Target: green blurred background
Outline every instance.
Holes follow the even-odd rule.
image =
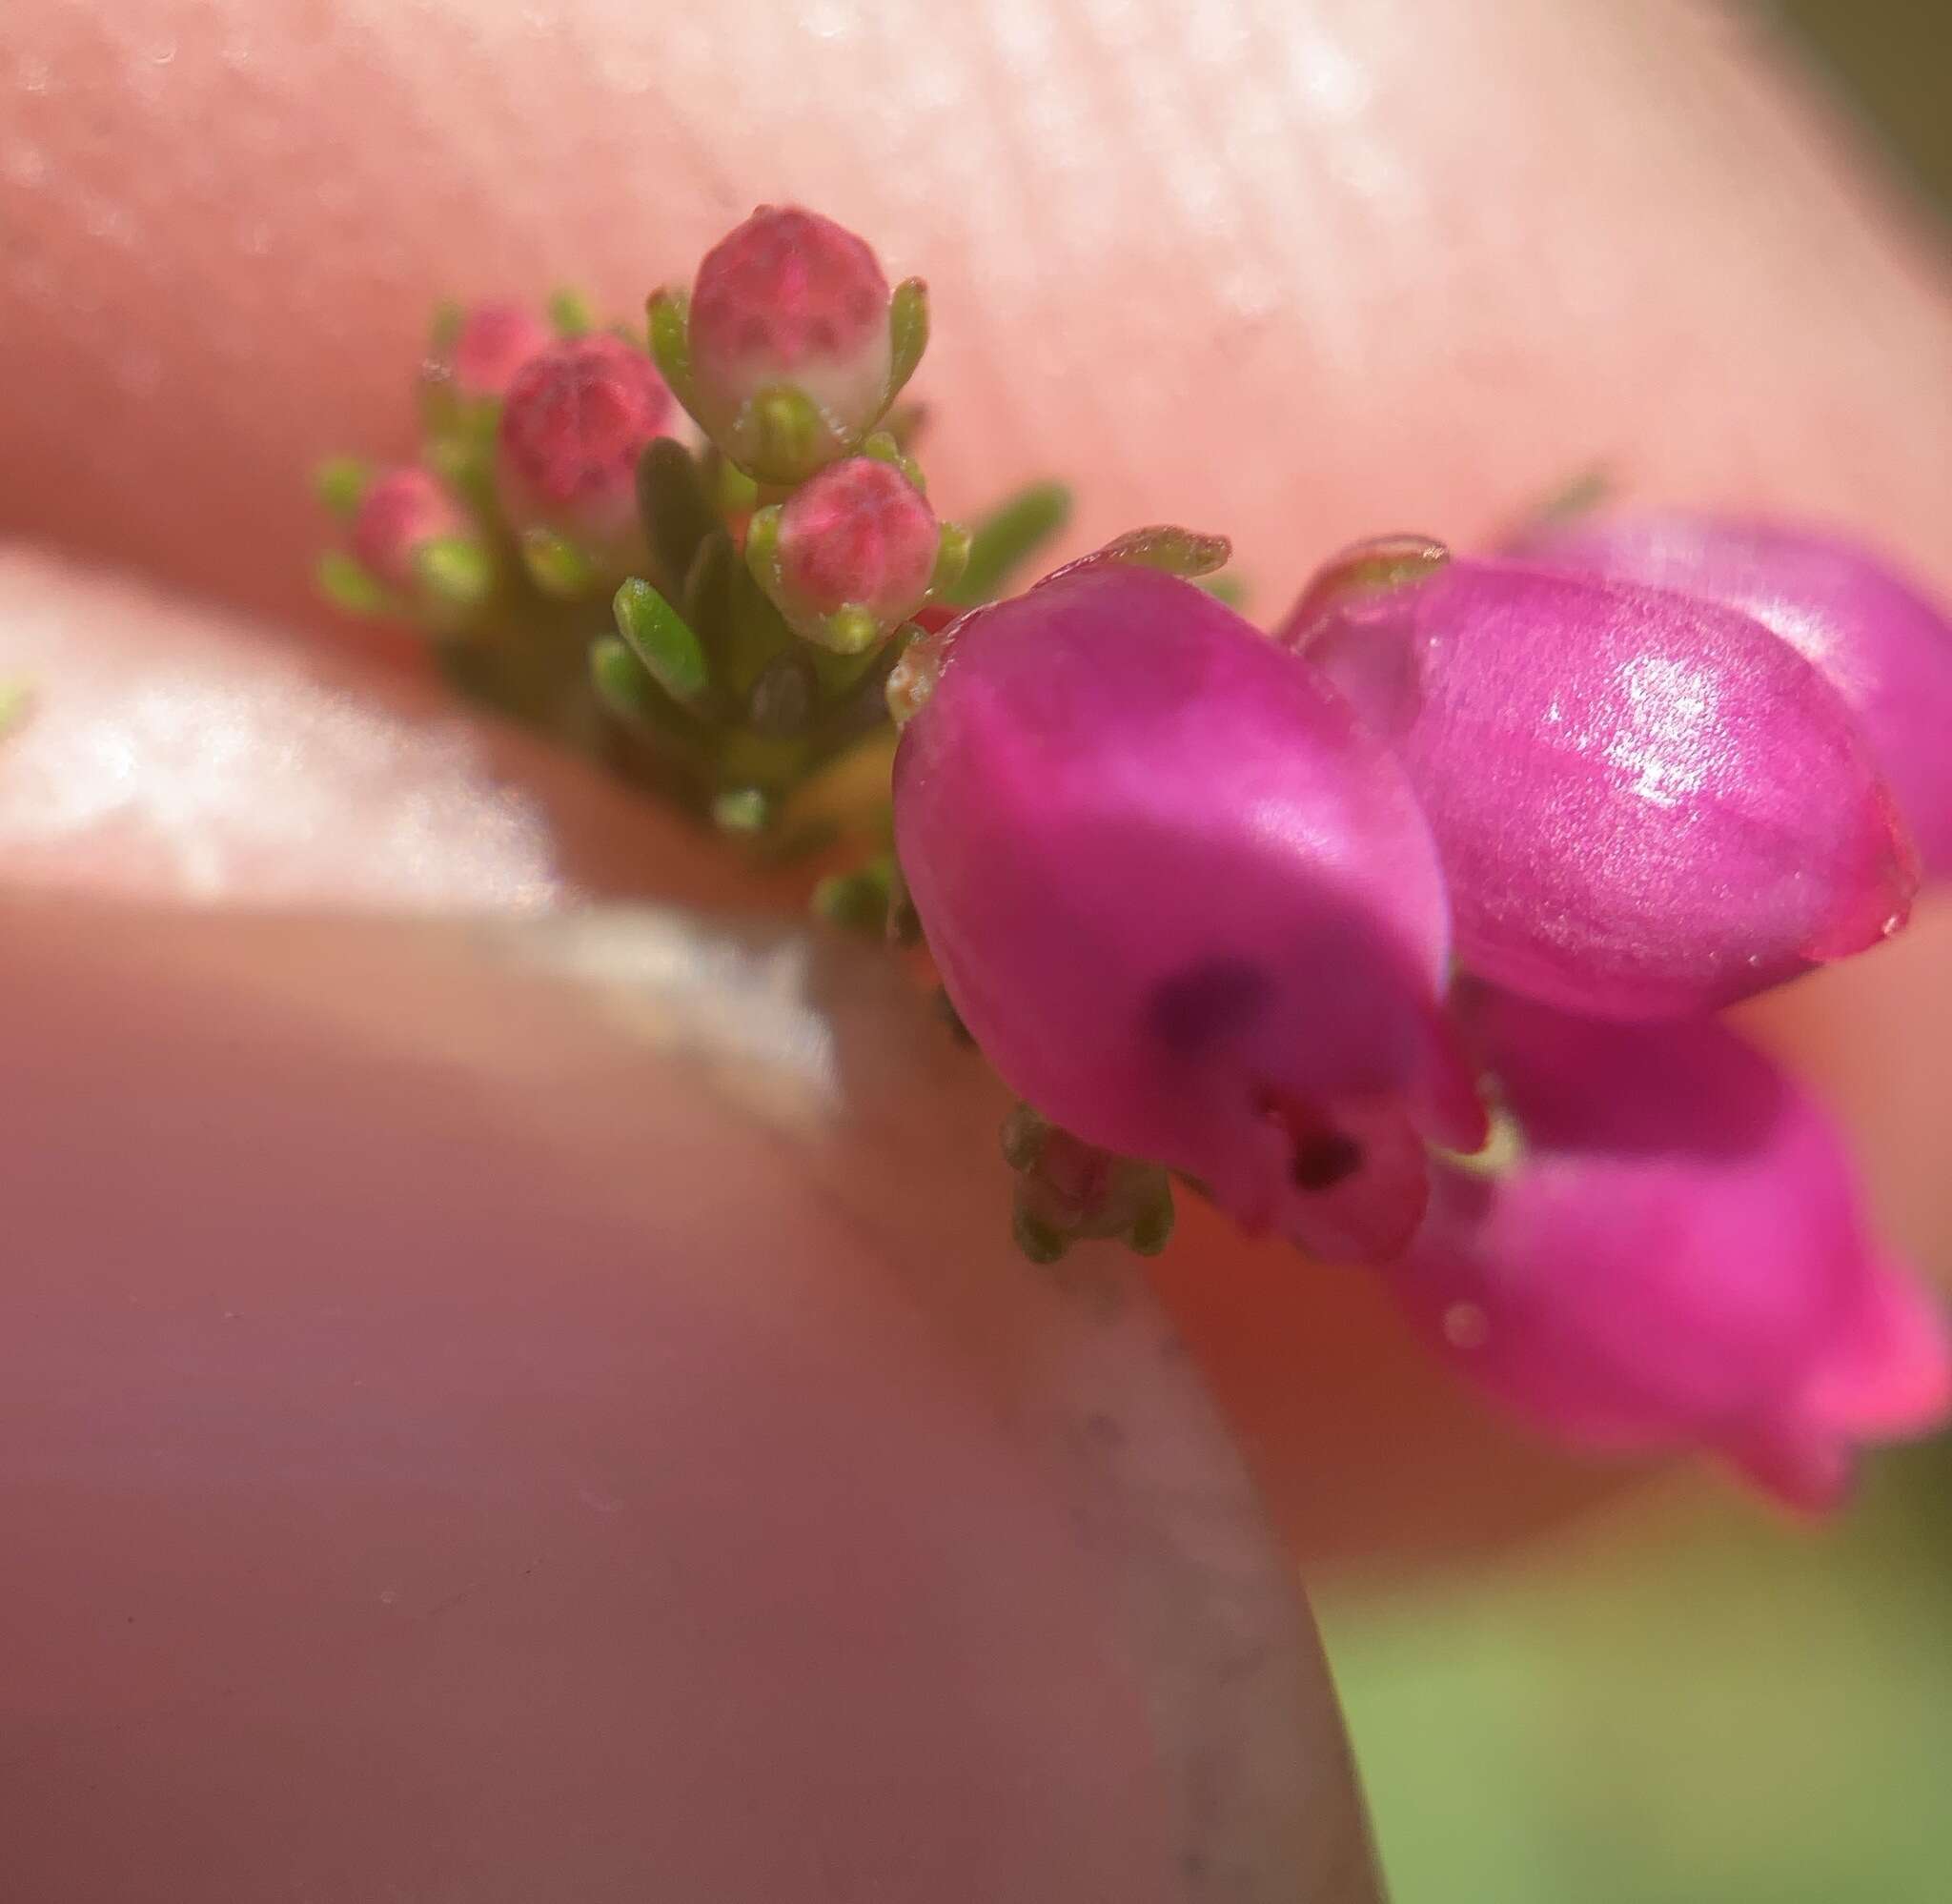
[[[1952,207],[1952,5],[1946,0],[1783,0],[1779,6],[1754,8],[1766,29],[1777,26],[1800,41],[1828,72],[1834,89],[1880,138],[1899,165],[1944,210]]]
[[[1952,1904],[1952,1443],[1879,1455],[1857,1506],[1823,1529],[1797,1527],[1706,1475],[1676,1476],[1495,1561],[1393,1585],[1333,1579],[1316,1583],[1316,1602],[1345,1696],[1395,1904]],[[1758,30],[1799,37],[1929,208],[1952,211],[1952,0],[1791,0],[1747,10]]]
[[[1347,1705],[1395,1904],[1945,1904],[1952,1899],[1952,1448],[1943,1442],[1877,1458],[1859,1505],[1829,1528],[1796,1527],[1707,1478],[1677,1479],[1478,1569],[1396,1587],[1328,1582],[1315,1597]]]

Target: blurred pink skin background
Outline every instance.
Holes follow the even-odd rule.
[[[679,1895],[1188,1895],[1155,1813],[1164,1732],[1129,1648],[1106,1641],[1105,1584],[1012,1411],[1063,1374],[1022,1314],[951,1344],[917,1266],[1016,1272],[977,1216],[1003,1188],[979,1146],[888,1185],[620,1034],[595,990],[510,960],[463,923],[389,924],[384,914],[544,913],[589,895],[755,906],[768,899],[658,814],[443,704],[406,642],[332,621],[305,587],[320,529],[303,475],[326,450],[408,447],[411,373],[435,299],[580,284],[626,314],[761,198],[802,198],[857,227],[934,291],[932,496],[958,516],[1030,474],[1078,481],[1078,542],[1172,517],[1232,532],[1258,610],[1275,615],[1314,557],[1359,534],[1410,526],[1468,542],[1596,462],[1646,499],[1818,516],[1889,545],[1942,588],[1952,341],[1944,270],[1821,103],[1732,16],[1705,7],[1454,1],[962,9],[478,5],[16,4],[0,67],[0,675],[32,687],[32,719],[0,744],[10,1051],[0,1096],[9,1248],[0,1270],[0,1478],[17,1542],[0,1629],[30,1642],[7,1669],[3,1833],[31,1895],[389,1896],[637,1895],[653,1871]],[[1603,1485],[1486,1419],[1439,1383],[1364,1283],[1233,1243],[1200,1211],[1155,1275],[1305,1561],[1428,1557],[1538,1523]],[[1893,1234],[1942,1266],[1942,925],[1927,912],[1902,942],[1753,1014],[1851,1116]],[[1326,1689],[1312,1681],[1321,1778],[1296,1792],[1302,1851],[1278,1894],[1363,1895]],[[312,909],[305,930],[229,919],[265,904]],[[844,1037],[875,1051],[906,1022],[852,1018]]]

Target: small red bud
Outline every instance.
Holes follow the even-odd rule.
[[[394,589],[412,593],[417,583],[416,559],[431,544],[439,540],[472,538],[476,527],[462,507],[429,471],[418,467],[402,467],[381,475],[367,487],[350,525],[349,538],[354,556],[376,577]]]
[[[498,436],[498,490],[510,520],[518,529],[539,525],[566,536],[595,554],[605,555],[636,538],[636,470],[640,454],[653,438],[666,432],[673,406],[670,395],[646,355],[613,334],[599,334],[554,342],[525,362],[509,385]]]
[[[896,465],[864,455],[828,466],[794,494],[781,509],[777,546],[778,574],[786,603],[796,614],[825,617],[850,605],[865,608],[884,628],[900,623],[921,604],[929,588],[940,541],[940,527],[930,504]]]
[[[758,395],[780,384],[797,388],[817,407],[838,450],[858,442],[885,408],[891,371],[888,282],[867,243],[831,220],[799,208],[762,206],[707,253],[697,273],[689,309],[690,366],[701,424],[738,456],[753,428],[750,407]]]

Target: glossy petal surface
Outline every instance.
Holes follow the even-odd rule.
[[[1711,1009],[1880,942],[1905,922],[1918,876],[1914,855],[1889,790],[1847,705],[1813,666],[1749,615],[1707,600],[1503,561],[1455,560],[1426,579],[1283,634],[1343,687],[1396,747],[1438,841],[1453,897],[1459,959],[1478,976],[1568,1009],[1641,1019]]]
[[[1051,1119],[1096,1144],[1192,1173],[1249,1228],[1275,1228],[1336,1256],[1384,1257],[1402,1246],[1421,1205],[1424,1165],[1407,1124],[1415,1114],[1474,1135],[1438,1015],[1449,947],[1444,890],[1427,827],[1399,768],[1328,683],[1197,588],[1155,572],[1111,565],[1077,571],[957,624],[934,692],[906,728],[895,767],[897,846],[933,953],[962,1018],[1010,1086]]]

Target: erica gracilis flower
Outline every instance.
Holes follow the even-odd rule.
[[[1570,1017],[1526,1001],[1491,995],[1474,1006],[1474,1027],[1519,1138],[1519,1162],[1501,1173],[1440,1167],[1427,1222],[1405,1259],[1384,1273],[1426,1332],[1474,1381],[1546,1429],[1573,1444],[1623,1453],[1711,1448],[1780,1498],[1810,1509],[1832,1504],[1846,1487],[1858,1444],[1930,1430],[1952,1409],[1952,1361],[1943,1314],[1920,1284],[1867,1230],[1850,1164],[1829,1117],[1779,1066],[1710,1020],[1637,1026]]]
[[[1453,559],[1404,584],[1293,618],[1281,638],[1330,675],[1393,742],[1434,829],[1451,888],[1460,961],[1475,974],[1568,1009],[1646,1018],[1711,1009],[1880,942],[1905,922],[1918,877],[1915,856],[1887,783],[1848,705],[1810,663],[1749,615],[1710,600],[1505,560]]]
[[[1007,1084],[1041,1113],[1092,1144],[1192,1174],[1250,1229],[1275,1228],[1332,1257],[1378,1258],[1403,1246],[1426,1195],[1421,1127],[1471,1146],[1482,1133],[1475,1099],[1449,1046],[1439,1005],[1448,962],[1447,904],[1429,832],[1400,769],[1323,679],[1198,588],[1152,570],[1103,563],[1065,573],[1019,598],[971,614],[938,638],[945,654],[932,690],[906,725],[895,765],[895,826],[901,864],[946,986],[964,1023]]]
[[[1876,555],[1847,537],[1801,526],[1686,514],[1594,514],[1546,525],[1527,537],[1520,552],[1529,560],[1695,594],[1750,613],[1822,672],[1855,712],[1896,796],[1929,878],[1952,874],[1952,621],[1921,586]]]

